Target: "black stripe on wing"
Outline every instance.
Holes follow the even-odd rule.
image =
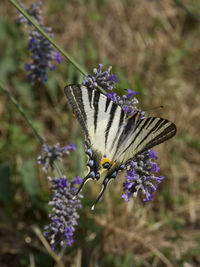
[[[116,133],[115,138],[114,136],[113,141],[111,147],[114,147],[115,144],[117,139],[118,138],[120,134],[120,130],[126,118],[126,116],[125,112],[121,109],[120,119],[119,122],[118,127],[118,131]]]
[[[100,92],[96,90],[94,92],[93,104],[94,110],[94,130],[96,133],[97,125],[98,114],[99,104]]]
[[[137,154],[141,153],[161,143],[173,137],[176,133],[176,128],[175,124],[167,120],[164,120],[171,124],[168,125],[162,132],[162,128],[160,126],[157,130],[157,131],[159,134],[146,144],[143,149],[139,152]]]
[[[112,106],[110,110],[109,119],[106,127],[105,138],[105,146],[107,146],[108,136],[112,125],[116,110],[118,106],[114,103],[112,103]]]
[[[117,146],[115,150],[115,155],[117,155],[117,152],[124,142],[126,142],[127,136],[132,132],[134,133],[135,132],[136,122],[137,121],[139,112],[135,112],[133,115],[126,120],[126,123],[122,132],[119,138]],[[140,123],[142,121],[139,121],[139,125]]]
[[[120,154],[122,155],[123,154],[127,153],[129,149],[133,149],[134,150],[130,152],[133,154],[133,158],[136,154],[139,154],[165,141],[173,137],[176,133],[176,128],[175,124],[167,120],[161,118],[154,117],[150,118],[143,119],[138,122],[133,130],[133,139],[124,149]],[[124,146],[128,142],[124,141]],[[135,135],[134,137],[134,133],[135,131]]]
[[[155,131],[155,132],[157,131],[163,126],[167,123],[168,123],[168,121],[161,119],[159,119],[157,123],[153,127],[149,129],[149,132],[148,129],[151,124],[152,124],[155,119],[156,118],[151,118],[153,119],[150,125],[147,125],[148,120],[149,118],[145,121],[147,122],[145,124],[144,122],[143,129],[145,128],[147,130],[147,134],[145,136],[139,143],[136,148],[136,149],[143,143],[144,143],[147,138]]]
[[[72,107],[72,109],[76,116],[79,122],[87,137],[88,137],[88,131],[86,123],[87,117],[86,118],[86,113],[84,107],[82,96],[81,85],[73,84],[66,86],[64,89],[65,94],[68,100]],[[88,96],[89,98],[89,95]]]

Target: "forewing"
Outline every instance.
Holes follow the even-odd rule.
[[[114,160],[119,161],[125,163],[133,159],[136,155],[141,153],[173,137],[176,133],[176,128],[175,124],[165,119],[154,117],[148,117],[150,118],[141,119],[133,121],[133,118],[128,119],[120,136],[114,155]]]
[[[104,155],[111,159],[113,158],[114,149],[114,141],[119,134],[120,130],[126,119],[126,116],[123,110],[118,105],[102,94],[97,90],[92,90],[84,86],[78,85],[69,85],[65,87],[65,93],[70,104],[86,135],[86,137],[91,144],[92,148],[100,152],[104,157]]]

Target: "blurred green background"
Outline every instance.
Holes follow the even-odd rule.
[[[88,183],[84,190],[85,195],[73,246],[61,253],[63,266],[77,267],[88,266],[124,267],[139,266],[200,266],[200,141],[199,137],[200,127],[200,8],[200,2],[192,0],[180,1],[186,6],[188,11],[177,5],[178,1],[168,0],[163,1],[133,0],[86,0],[58,1],[43,1],[42,9],[45,26],[52,26],[55,40],[89,72],[101,62],[106,68],[112,64],[112,70],[119,80],[117,90],[120,94],[124,88],[130,88],[139,92],[138,97],[143,110],[148,110],[148,115],[165,117],[177,125],[177,136],[155,148],[159,157],[160,174],[166,177],[156,192],[152,202],[144,203],[141,198],[127,203],[121,198],[123,178],[117,180],[112,183],[93,213],[90,208],[100,188],[96,183]],[[41,153],[41,146],[31,130],[5,94],[0,94],[0,266],[55,266],[55,262],[41,242],[38,234],[33,229],[33,225],[42,230],[48,222],[48,201],[50,193],[45,175],[34,159]],[[26,50],[28,34],[24,26],[14,23],[18,13],[7,0],[1,0],[0,7],[0,80],[6,83],[12,94],[24,108],[38,130],[48,143],[52,145],[58,142],[63,146],[70,142],[77,145],[77,151],[73,152],[63,161],[66,176],[70,178],[79,175],[83,177],[85,170],[84,140],[77,122],[72,116],[62,89],[67,84],[81,81],[82,77],[72,65],[64,61],[52,72],[48,73],[48,81],[45,85],[37,84],[32,86],[26,77],[24,66],[29,60],[30,53]],[[164,105],[163,109],[149,110],[159,105]],[[32,1],[23,1],[27,8]]]

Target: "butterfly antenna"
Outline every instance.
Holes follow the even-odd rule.
[[[157,106],[147,109],[148,110],[144,110],[142,111],[146,112],[150,111],[164,108],[164,106],[162,105],[158,106]]]

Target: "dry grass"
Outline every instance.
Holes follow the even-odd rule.
[[[70,1],[54,13],[53,11],[54,1],[49,1],[49,9],[44,7],[46,22],[56,31],[56,40],[70,53],[77,59],[83,60],[90,70],[99,63],[107,63],[122,71],[131,87],[136,89],[135,78],[137,77],[144,88],[144,95],[141,105],[147,109],[155,106],[164,105],[164,109],[152,111],[149,114],[165,117],[176,123],[178,131],[175,138],[157,148],[161,173],[167,177],[158,190],[152,203],[145,204],[140,201],[125,203],[117,197],[121,194],[121,181],[112,182],[110,193],[105,194],[105,213],[101,216],[96,213],[87,215],[104,229],[100,244],[91,253],[90,266],[100,266],[94,263],[100,261],[102,251],[106,254],[112,253],[122,259],[127,252],[133,253],[135,260],[144,260],[143,266],[176,266],[176,261],[183,259],[182,265],[187,266],[188,260],[186,256],[196,245],[195,238],[200,235],[200,196],[199,192],[200,158],[197,142],[199,138],[200,126],[200,104],[199,89],[200,85],[199,64],[200,57],[199,42],[200,24],[196,23],[190,28],[190,17],[170,0],[153,2],[137,0],[132,1],[128,0],[124,1],[114,0],[106,1],[78,1]],[[97,58],[91,59],[88,55],[89,51],[85,43],[89,38],[96,49]],[[200,255],[194,255],[192,264],[200,265]],[[184,226],[177,229],[174,225],[177,220],[183,222]],[[96,188],[93,182],[91,186],[94,196],[96,195],[98,188]],[[52,132],[48,138],[56,141],[56,137]],[[93,231],[90,235],[90,241],[97,236]],[[47,108],[43,116],[52,116]],[[164,255],[163,248],[170,252],[171,256]],[[77,252],[81,258],[82,247]],[[81,266],[79,262],[71,266]],[[55,123],[59,128],[57,120],[55,115]],[[61,77],[60,84],[65,84]]]

